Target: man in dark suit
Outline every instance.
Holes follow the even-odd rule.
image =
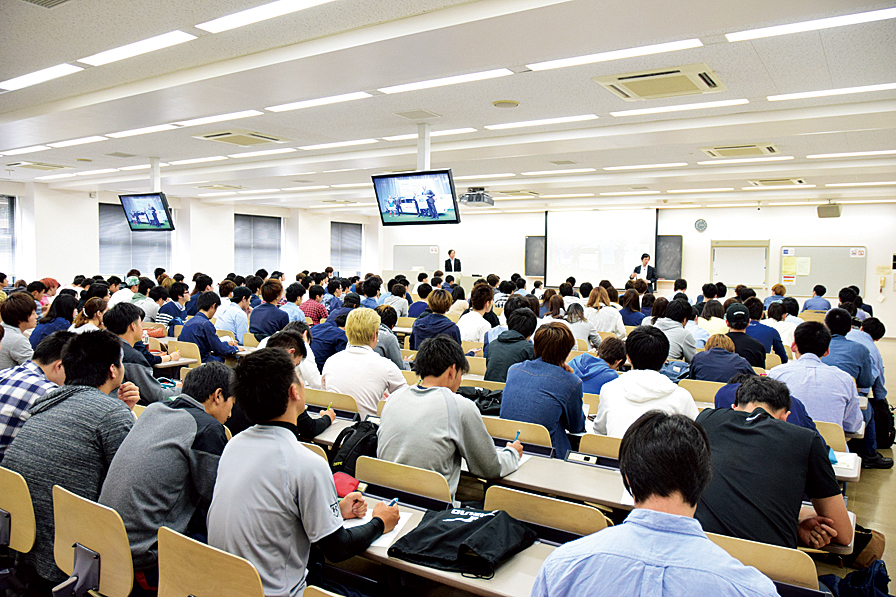
[[[455,250],[449,250],[448,254],[450,258],[445,261],[445,272],[457,272],[461,271],[461,261],[455,258]]]
[[[648,265],[651,256],[645,252],[641,257],[642,265],[636,267],[630,277],[630,279],[643,278],[647,281],[650,293],[656,291],[656,285],[657,277],[655,267]]]

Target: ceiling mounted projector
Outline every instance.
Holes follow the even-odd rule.
[[[491,196],[487,194],[484,188],[468,188],[468,191],[459,197],[461,203],[468,206],[494,206],[494,201]]]

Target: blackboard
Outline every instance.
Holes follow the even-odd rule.
[[[656,257],[655,261],[657,272],[657,278],[662,279],[673,280],[681,277],[683,237],[680,235],[657,235],[656,240]]]
[[[526,236],[525,261],[525,276],[545,277],[545,269],[546,236]]]

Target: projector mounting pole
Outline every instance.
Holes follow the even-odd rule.
[[[431,166],[431,145],[430,141],[431,133],[431,125],[428,123],[418,123],[417,165],[417,170],[429,170]]]
[[[151,192],[161,192],[160,161],[159,157],[150,157],[150,164],[151,168],[150,170]]]

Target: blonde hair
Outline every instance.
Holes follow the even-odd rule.
[[[719,334],[713,334],[707,341],[705,345],[705,349],[708,350],[712,348],[722,348],[730,352],[735,352],[735,346],[732,340],[727,335]]]
[[[784,296],[786,293],[786,289],[782,284],[778,283],[773,286],[771,290],[772,290],[773,294],[779,296]]]
[[[346,336],[349,344],[361,346],[370,345],[377,333],[381,320],[380,316],[375,310],[367,308],[357,308],[352,310],[347,319],[345,329]]]
[[[433,312],[437,314],[443,314],[449,310],[453,303],[451,295],[443,289],[434,289],[427,298],[428,305]]]
[[[605,288],[598,286],[592,290],[588,298],[587,307],[598,309],[604,306],[610,306],[610,301],[609,296]]]
[[[169,277],[164,277],[161,282],[160,285],[167,290],[175,283],[174,279]]]

